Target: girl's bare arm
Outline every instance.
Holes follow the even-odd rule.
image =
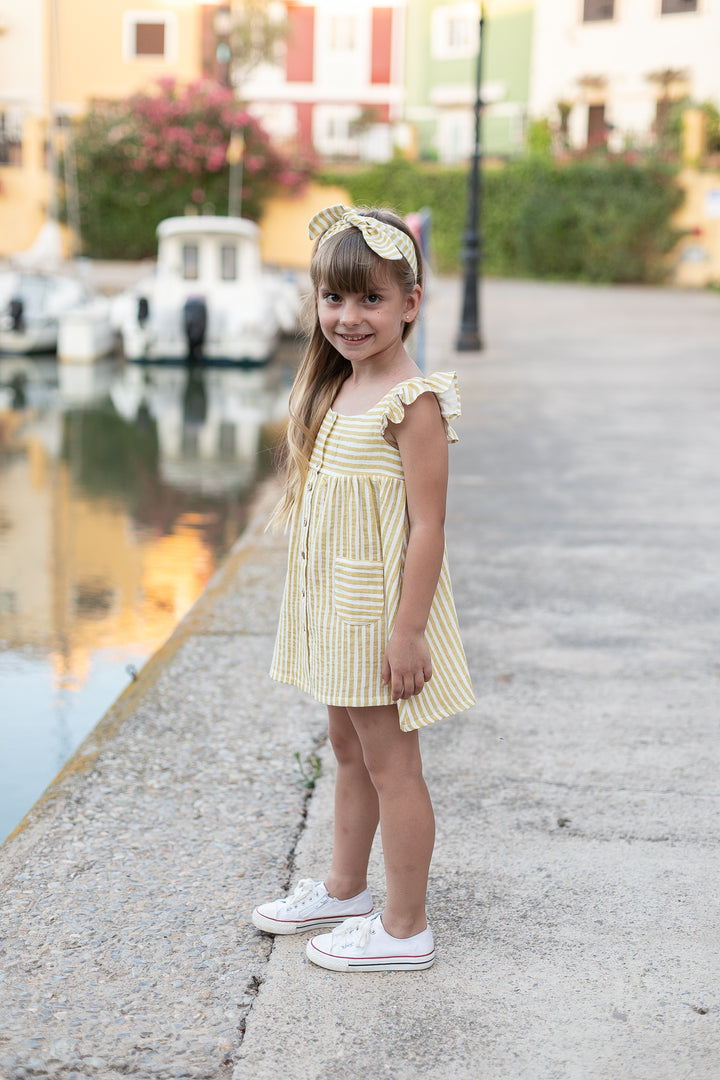
[[[430,654],[424,634],[441,569],[444,551],[444,527],[448,474],[448,444],[438,403],[434,394],[427,392],[405,409],[405,416],[401,424],[388,424],[388,435],[397,445],[404,468],[409,525],[409,538],[400,601],[395,625],[386,649],[383,664],[383,682],[390,685],[393,700],[410,697],[420,692],[432,674]]]

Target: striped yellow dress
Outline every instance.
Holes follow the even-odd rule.
[[[399,383],[365,414],[347,416],[328,410],[314,445],[306,486],[293,521],[286,583],[270,676],[277,680],[298,686],[322,703],[341,706],[377,706],[391,703],[390,689],[382,684],[381,669],[384,651],[395,620],[401,593],[408,534],[404,475],[400,455],[383,437],[388,421],[401,423],[405,407],[426,391],[436,393],[450,443],[458,440],[448,421],[461,413],[455,373],[439,373]],[[432,659],[433,676],[417,696],[397,702],[402,730],[414,730],[472,706],[474,697],[459,633],[446,555],[425,632]]]

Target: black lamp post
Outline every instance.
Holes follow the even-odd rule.
[[[479,227],[482,198],[482,163],[481,116],[483,105],[481,94],[482,72],[482,54],[484,23],[484,5],[481,5],[476,73],[475,128],[475,139],[468,185],[468,201],[466,227],[463,233],[463,246],[462,255],[464,267],[462,312],[460,329],[456,344],[456,351],[476,351],[483,348],[480,326],[479,280],[482,257],[482,237]]]

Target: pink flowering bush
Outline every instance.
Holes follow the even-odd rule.
[[[212,82],[197,82],[184,87],[171,78],[158,82],[156,92],[140,92],[123,101],[98,103],[78,124],[75,131],[83,252],[91,257],[135,259],[156,254],[155,228],[162,218],[184,214],[188,208],[201,213],[227,214],[230,177],[228,150],[232,136],[242,136],[243,152],[242,183],[242,216],[255,220],[259,217],[265,197],[278,188],[298,190],[312,172],[312,162],[287,154],[274,145],[258,121],[252,117],[229,89]]]

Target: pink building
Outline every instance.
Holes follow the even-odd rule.
[[[391,156],[394,141],[404,133],[395,127],[402,121],[404,98],[404,43],[406,0],[381,5],[365,0],[291,0],[275,7],[285,9],[290,30],[275,63],[261,65],[237,89],[274,137],[312,149],[324,157],[359,157],[369,160],[385,160]]]

